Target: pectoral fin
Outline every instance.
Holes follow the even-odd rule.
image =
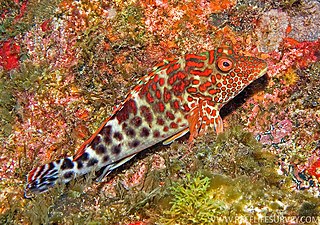
[[[163,140],[163,145],[168,145],[170,144],[177,139],[183,136],[187,133],[189,132],[189,128],[185,128],[185,129],[179,132],[171,137],[164,141]]]

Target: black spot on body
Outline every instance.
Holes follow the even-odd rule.
[[[70,171],[68,172],[63,175],[65,179],[70,179],[74,174],[74,172]]]
[[[101,131],[100,130],[100,134],[104,135],[108,134],[106,135],[110,135],[112,130],[112,126],[110,125],[106,125],[108,126],[103,127]]]
[[[110,157],[107,155],[103,157],[103,162],[105,162],[105,163],[109,161]]]
[[[123,106],[121,110],[117,112],[115,116],[119,122],[119,124],[120,124],[129,119],[131,113],[132,114],[137,115],[137,108],[136,104],[134,100],[130,99],[131,100],[126,101]]]
[[[79,169],[83,168],[83,163],[81,161],[77,161],[77,168]]]
[[[115,132],[113,136],[113,137],[119,141],[123,140],[123,135],[119,132]]]
[[[112,142],[112,138],[109,136],[104,136],[104,141],[106,145],[110,145]]]
[[[156,138],[160,137],[160,132],[158,131],[154,131],[153,136]]]
[[[121,151],[121,147],[119,143],[118,145],[113,146],[111,150],[113,154],[114,154],[118,155]]]
[[[143,127],[140,134],[142,138],[143,137],[148,137],[150,133],[149,129],[145,127]]]
[[[126,132],[126,135],[130,137],[134,137],[136,133],[135,130],[129,127],[130,128],[127,128],[125,132]]]
[[[140,117],[136,116],[131,120],[131,124],[132,124],[136,127],[137,127],[141,126],[142,122],[142,119]]]
[[[136,147],[141,143],[137,140],[135,140],[129,143],[129,147],[134,148]]]
[[[161,125],[161,126],[165,124],[165,123],[164,119],[161,118],[157,118],[157,124]]]
[[[100,138],[101,137],[97,135],[93,140],[90,145],[94,150],[101,141]]]
[[[128,126],[127,123],[123,123],[122,125],[122,129],[124,129]]]
[[[98,155],[103,154],[106,152],[106,149],[104,145],[101,144],[97,146],[95,150],[94,148],[95,151]]]
[[[85,152],[75,161],[80,162],[87,161],[89,158],[89,154],[86,152]]]
[[[152,120],[153,120],[153,116],[149,107],[145,106],[141,106],[140,109],[141,112],[140,112],[143,117],[144,117],[147,122],[147,123],[151,124]]]
[[[101,134],[106,145],[108,145],[112,143],[111,134],[112,130],[112,126],[110,125],[106,126],[100,131],[100,135]]]
[[[117,119],[119,123],[120,124],[125,121],[129,119],[129,113],[127,109],[128,108],[124,106],[121,110],[117,112],[115,116]]]
[[[61,167],[62,170],[68,169],[72,169],[74,165],[72,161],[68,158],[64,159],[64,161]]]
[[[93,166],[98,163],[98,160],[94,158],[93,158],[89,160],[87,166],[89,167]]]

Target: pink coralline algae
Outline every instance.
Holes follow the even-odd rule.
[[[301,10],[295,15],[291,17],[290,22],[292,28],[288,35],[289,37],[299,41],[315,41],[320,38],[320,2],[315,0],[310,0],[312,1],[302,1],[301,8]]]
[[[268,145],[272,145],[276,146],[278,144],[283,143],[286,139],[286,137],[290,136],[292,132],[292,129],[293,125],[291,121],[287,119],[281,121],[276,124],[271,126],[269,130],[261,134],[258,134],[257,137],[260,143]]]
[[[278,51],[278,49],[282,41],[286,34],[286,30],[289,24],[289,18],[287,14],[287,13],[281,11],[276,9],[272,9],[262,15],[257,31],[258,43],[258,48],[260,52],[265,52]]]
[[[284,40],[282,52],[275,51],[268,53],[271,57],[267,60],[269,61],[268,73],[270,76],[274,76],[280,72],[288,70],[292,66],[304,68],[314,62],[318,61],[320,58],[320,40],[312,42],[299,42],[293,39],[289,38],[285,38]]]

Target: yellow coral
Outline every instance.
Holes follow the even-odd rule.
[[[291,85],[295,85],[299,79],[299,77],[294,68],[290,67],[289,69],[285,71],[283,75],[281,76],[285,84],[291,86]]]

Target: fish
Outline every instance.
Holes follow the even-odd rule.
[[[99,172],[100,176],[95,181],[100,181],[112,171],[133,158],[136,154],[159,143],[169,145],[175,140],[189,133],[189,145],[200,135],[205,135],[210,128],[218,134],[223,132],[223,121],[220,115],[220,109],[251,83],[264,75],[267,71],[267,64],[264,60],[250,56],[245,56],[235,53],[231,45],[221,44],[217,48],[198,54],[186,54],[178,58],[167,59],[156,65],[149,74],[141,78],[136,86],[130,91],[125,99],[102,124],[90,138],[84,142],[75,154],[34,168],[28,174],[24,194],[27,199],[34,194],[45,192],[58,183],[67,183],[76,178],[92,172]]]

